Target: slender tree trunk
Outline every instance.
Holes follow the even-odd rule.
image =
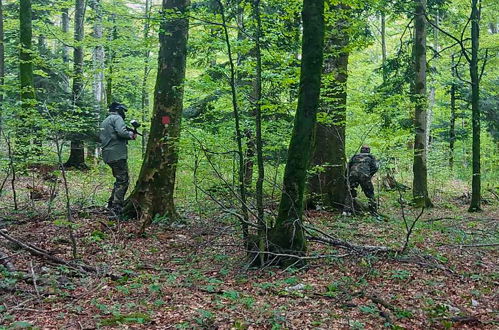
[[[472,181],[472,197],[469,209],[470,212],[476,212],[481,210],[481,181],[480,158],[480,114],[479,79],[478,61],[479,39],[479,23],[480,19],[479,0],[472,0],[471,25],[471,61],[469,66],[470,70],[471,83],[472,128],[473,137],[472,148],[472,166],[473,170]]]
[[[64,8],[63,10],[62,8],[61,19],[61,29],[62,31],[65,35],[69,33],[70,25],[70,19],[69,17],[68,8]],[[64,44],[61,45],[62,53],[62,58],[63,62],[67,67],[69,64],[70,59],[69,54],[69,47]],[[66,74],[65,77],[66,80],[64,86],[64,90],[66,93],[70,93],[70,88],[69,79]],[[65,68],[68,69],[68,67]]]
[[[4,23],[3,4],[2,0],[0,0],[0,135],[3,128],[3,107],[4,93],[5,71],[5,58],[4,35]]]
[[[114,61],[115,55],[116,53],[114,49],[113,41],[118,40],[118,29],[116,23],[116,16],[114,13],[110,15],[110,22],[112,25],[111,31],[108,37],[109,46],[107,50],[107,59],[106,57],[107,65],[107,69],[108,67],[106,78],[107,76],[106,83],[106,98],[108,103],[112,103],[114,100],[112,91],[113,89],[113,83]]]
[[[253,90],[254,113],[255,117],[256,143],[256,150],[258,174],[256,185],[256,191],[255,195],[256,199],[257,214],[259,227],[258,234],[258,239],[259,251],[264,251],[268,250],[267,241],[267,231],[268,229],[264,214],[263,191],[263,185],[265,176],[263,154],[262,127],[262,115],[261,111],[262,93],[262,67],[261,44],[262,26],[260,8],[260,0],[253,0],[253,18],[256,22],[256,29],[254,37],[255,44],[254,47],[254,53],[256,61],[256,69]],[[262,267],[265,262],[265,254],[260,254],[259,262]]]
[[[341,209],[343,208],[346,195],[346,183],[345,172],[346,168],[345,139],[346,110],[347,94],[348,63],[349,53],[347,49],[349,39],[348,30],[349,24],[348,7],[344,5],[333,6],[333,10],[338,16],[327,30],[331,31],[327,41],[325,41],[325,56],[323,69],[321,113],[321,120],[317,123],[314,150],[311,162],[311,166],[315,166],[319,169],[309,179],[308,187],[312,199],[321,200],[326,207]]]
[[[84,90],[83,79],[83,62],[84,52],[82,42],[84,38],[84,27],[85,5],[85,0],[75,0],[75,15],[74,38],[75,43],[74,52],[74,65],[73,69],[74,73],[72,92],[72,104],[75,110],[82,110],[83,106],[83,94]],[[80,139],[75,139],[71,141],[71,147],[69,159],[65,164],[66,167],[83,168],[87,167],[85,163],[84,142]]]
[[[381,11],[381,37],[382,57],[382,68],[383,82],[386,82],[387,78],[387,74],[386,61],[387,57],[386,36],[386,15],[384,11]]]
[[[454,60],[454,56],[452,56],[451,61],[451,72],[452,80],[450,90],[450,106],[451,114],[450,118],[449,137],[449,166],[451,170],[453,170],[454,162],[454,148],[456,137],[455,129],[456,117],[456,85],[454,79],[456,79],[455,74],[455,69],[456,71]]]
[[[413,179],[413,196],[415,204],[419,206],[431,207],[432,204],[428,196],[427,179],[427,147],[426,143],[427,121],[427,110],[426,67],[426,22],[425,18],[426,0],[414,0],[415,8],[415,17],[414,21],[415,27],[415,32],[413,50],[414,70],[415,76],[413,89],[415,108],[415,118],[414,122],[415,128],[414,158],[413,169],[414,178]]]
[[[101,116],[105,108],[105,88],[104,83],[105,57],[104,48],[102,45],[103,32],[102,11],[102,7],[101,0],[93,0],[91,6],[94,12],[93,36],[97,43],[93,50],[93,55],[92,53],[94,76],[93,85],[94,107],[93,118],[95,122],[95,128],[97,133]],[[87,158],[92,161],[97,157],[97,152],[98,144],[95,142],[90,142],[88,146]]]
[[[20,53],[19,57],[20,61],[19,68],[21,94],[20,92],[22,110],[19,116],[20,122],[20,130],[18,136],[21,145],[26,146],[29,144],[28,136],[30,131],[33,127],[26,126],[27,119],[34,115],[35,107],[35,94],[33,72],[32,41],[32,15],[31,0],[20,0],[20,5],[19,10],[20,16]]]
[[[141,102],[142,122],[145,123],[146,121],[149,104],[149,100],[147,88],[147,81],[149,76],[150,66],[150,51],[148,45],[149,45],[148,41],[150,28],[150,14],[151,0],[146,0],[145,7],[144,37],[144,41],[146,45],[146,49],[144,53],[144,67],[142,84],[141,97]],[[146,145],[146,132],[143,130],[141,140],[141,149],[142,157],[146,156],[145,155]]]
[[[283,190],[275,226],[271,231],[270,238],[272,245],[279,251],[301,254],[306,252],[306,241],[302,224],[303,202],[306,175],[311,155],[313,143],[317,111],[319,106],[324,40],[324,0],[304,0],[302,14],[303,29],[302,58],[298,103],[291,140],[289,146],[288,155],[283,182]]]
[[[230,39],[226,21],[225,11],[221,0],[217,0],[222,20],[222,26],[229,60],[230,70],[230,82],[235,128],[235,133],[238,150],[238,166],[238,183],[241,205],[241,210],[243,214],[243,224],[242,222],[243,235],[246,244],[248,244],[249,232],[248,225],[249,219],[247,202],[245,178],[245,163],[242,142],[243,144],[243,139],[240,122],[240,112],[238,104],[237,88],[236,83],[236,71],[234,63],[233,54],[231,48]]]
[[[158,70],[156,82],[153,114],[151,120],[150,134],[144,159],[136,186],[126,203],[125,210],[129,213],[138,212],[144,220],[141,232],[143,232],[155,215],[164,216],[172,220],[179,218],[174,203],[175,180],[178,157],[183,101],[183,86],[185,78],[188,32],[189,24],[187,16],[190,0],[163,0],[163,12],[159,36],[160,42],[160,47],[158,59]],[[178,13],[170,16],[171,12]]]

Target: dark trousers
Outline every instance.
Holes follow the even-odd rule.
[[[374,196],[374,187],[371,181],[371,177],[367,175],[360,173],[351,173],[349,177],[349,192],[346,198],[346,210],[350,211],[354,211],[354,201],[357,196],[357,189],[359,185],[367,198],[369,199],[369,208],[371,212],[376,212],[376,204]]]
[[[111,195],[108,201],[108,206],[116,208],[122,207],[124,203],[124,198],[129,186],[129,178],[127,160],[123,159],[108,163],[112,170],[112,173],[115,179],[114,187]]]

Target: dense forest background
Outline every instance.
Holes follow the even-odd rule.
[[[1,324],[8,326],[42,326],[46,321],[56,327],[122,326],[126,324],[190,327],[365,327],[492,326],[497,304],[494,300],[499,190],[498,2],[489,0],[340,1],[300,0],[0,0],[0,172],[0,264]],[[113,101],[128,106],[127,118],[141,121],[140,136],[129,144],[130,189],[126,220],[115,220],[104,207],[114,181],[109,168],[100,160],[99,126]],[[379,215],[342,216],[347,190],[345,175],[348,160],[366,143],[381,165],[374,182]],[[79,308],[70,309],[68,299],[75,299]],[[403,292],[408,284],[415,292]]]

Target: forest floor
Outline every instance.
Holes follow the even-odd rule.
[[[313,243],[309,244],[309,254],[318,257],[310,260],[306,269],[268,267],[263,269],[248,269],[238,229],[228,217],[214,212],[209,218],[186,212],[186,223],[173,225],[157,223],[150,227],[145,238],[137,237],[137,222],[112,222],[96,207],[73,207],[78,257],[85,263],[103,269],[99,274],[83,273],[32,255],[0,238],[0,251],[8,256],[17,272],[0,271],[0,328],[15,328],[92,329],[104,327],[162,329],[175,328],[266,329],[300,329],[311,328],[334,329],[378,329],[384,327],[415,329],[440,328],[489,329],[499,327],[498,267],[498,240],[499,204],[493,194],[486,194],[489,202],[481,213],[467,213],[466,196],[449,196],[434,201],[437,207],[425,211],[415,228],[407,255],[363,254]],[[400,249],[404,242],[405,230],[395,194],[384,194],[381,201],[386,218],[383,222],[370,217],[345,217],[335,213],[312,211],[307,213],[306,222],[354,244],[381,245]],[[61,218],[43,216],[35,207],[13,212],[3,207],[0,225],[10,236],[43,249],[60,258],[72,260],[67,225]],[[418,212],[407,207],[407,220],[411,221]],[[111,278],[105,273],[117,275]]]

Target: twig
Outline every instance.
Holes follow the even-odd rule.
[[[36,294],[40,300],[41,297],[36,280],[36,275],[34,271],[33,264],[32,260],[30,260],[30,270],[31,272],[33,285],[35,289]]]

